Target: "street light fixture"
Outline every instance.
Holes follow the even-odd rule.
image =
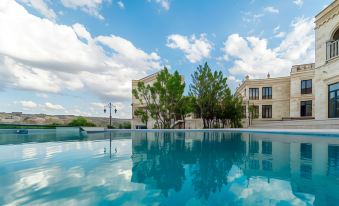
[[[114,104],[113,106],[111,102],[109,103],[105,106],[104,107],[104,112],[105,114],[107,110],[105,109],[108,108],[109,108],[110,120],[110,127],[112,127],[112,108],[114,108],[114,110],[113,110],[115,113],[116,115],[117,111],[116,107]]]

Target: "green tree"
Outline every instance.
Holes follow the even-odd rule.
[[[149,116],[147,112],[147,110],[141,109],[139,108],[134,111],[134,115],[139,117],[140,118],[142,123],[144,123],[147,127],[148,119],[149,121]]]
[[[192,83],[190,86],[190,95],[194,97],[196,101],[197,106],[199,107],[200,115],[203,120],[204,128],[211,128],[213,125],[220,102],[220,101],[228,90],[227,82],[227,78],[223,76],[222,72],[218,71],[212,72],[210,68],[206,62],[203,66],[199,65],[196,71],[192,75]]]
[[[184,126],[185,129],[185,123],[186,125],[185,118],[186,118],[188,114],[193,113],[195,110],[195,101],[194,97],[190,96],[185,96],[178,102],[177,109],[176,113],[180,115],[182,120],[183,120]]]
[[[155,120],[155,127],[160,128],[171,128],[171,121],[176,119],[178,108],[178,102],[180,102],[183,97],[184,87],[185,89],[185,84],[182,80],[180,75],[177,70],[171,75],[166,67],[162,71],[158,73],[156,81],[153,85],[146,85],[142,82],[139,82],[137,88],[132,91],[134,96],[140,103],[145,105],[144,111],[136,110],[134,114],[142,118],[146,123],[150,117]]]
[[[231,101],[231,108],[230,123],[232,128],[241,128],[242,126],[242,119],[243,115],[242,104],[242,99],[234,95],[233,94]]]
[[[249,125],[251,125],[253,120],[254,119],[258,118],[257,107],[256,109],[255,105],[251,105],[248,107],[249,113]]]
[[[90,122],[85,118],[80,116],[81,117],[78,117],[72,120],[68,125],[68,126],[77,127],[82,126],[95,127],[96,125],[94,123]]]

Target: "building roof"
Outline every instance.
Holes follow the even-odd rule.
[[[339,0],[334,0],[332,3],[325,8],[319,13],[315,16],[316,29],[317,28],[318,28],[339,13]]]
[[[158,76],[156,75],[162,71],[161,69],[160,71],[158,71],[147,76],[137,80],[132,80],[135,81],[142,81],[155,77],[153,76]]]

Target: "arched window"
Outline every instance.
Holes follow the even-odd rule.
[[[339,40],[339,29],[338,27],[334,33],[333,32],[332,39],[330,40],[334,41]]]
[[[326,44],[326,60],[330,60],[339,56],[339,29],[338,27],[332,35],[331,38]]]

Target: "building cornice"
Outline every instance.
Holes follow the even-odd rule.
[[[315,22],[316,26],[315,29],[317,29],[323,25],[327,22],[329,21],[339,14],[339,1],[337,0],[335,0],[328,6],[324,9],[318,14],[317,14],[315,18]]]

